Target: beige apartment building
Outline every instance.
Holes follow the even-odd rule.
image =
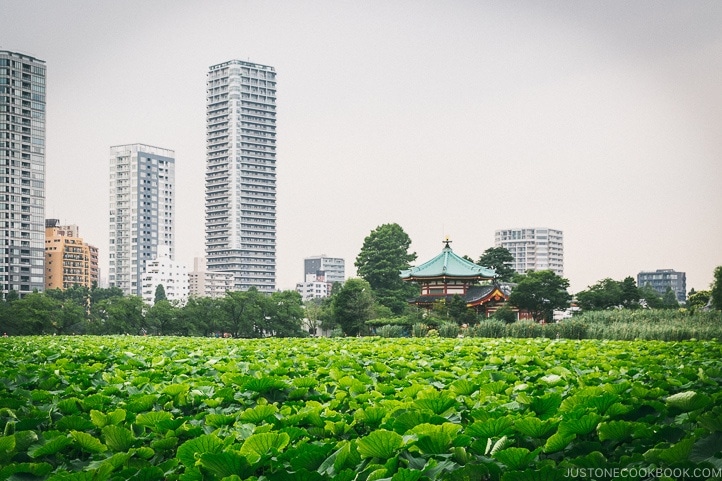
[[[98,255],[98,249],[84,242],[80,236],[78,226],[74,225],[61,226],[58,219],[46,219],[45,224],[45,289],[66,289],[74,285],[85,286],[89,288],[98,283],[99,278]]]

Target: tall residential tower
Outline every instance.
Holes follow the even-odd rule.
[[[207,77],[206,147],[205,208],[205,246],[208,271],[220,271],[233,273],[234,279],[233,290],[245,290],[254,287],[263,292],[269,293],[275,291],[276,214],[276,74],[273,67],[237,60],[232,60],[210,67]]]
[[[516,228],[499,230],[495,231],[495,247],[505,247],[514,257],[514,263],[510,266],[518,273],[525,273],[529,270],[551,270],[559,276],[563,276],[563,260],[564,256],[562,231],[543,227],[545,228]]]
[[[109,286],[119,288],[127,295],[142,295],[141,279],[146,263],[159,256],[158,246],[168,246],[172,259],[174,243],[175,153],[171,150],[140,144],[131,144],[111,147],[110,152],[110,213]]]
[[[0,177],[0,252],[0,283],[3,296],[13,290],[21,296],[44,289],[45,224],[45,157],[46,117],[45,108],[46,68],[45,61],[23,54],[0,49],[0,166],[2,170]]]

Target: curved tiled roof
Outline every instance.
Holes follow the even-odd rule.
[[[474,279],[493,279],[496,275],[496,270],[477,265],[455,254],[447,243],[441,253],[432,259],[416,267],[414,267],[400,272],[401,278],[411,280],[429,278],[447,277]]]

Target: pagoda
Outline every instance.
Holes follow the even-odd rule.
[[[467,307],[475,309],[479,313],[485,313],[487,317],[509,300],[510,288],[496,283],[496,270],[480,266],[455,254],[450,246],[451,241],[446,239],[441,253],[420,265],[401,272],[400,276],[405,281],[418,283],[421,291],[420,296],[410,302],[420,307],[431,309],[435,302],[442,300],[448,302],[456,295],[460,296],[466,303]]]

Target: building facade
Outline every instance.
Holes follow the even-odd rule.
[[[229,272],[215,271],[209,271],[207,270],[204,258],[194,258],[194,269],[189,274],[189,295],[195,297],[200,297],[221,298],[225,296],[227,291],[233,290],[234,284],[234,278],[233,273]]]
[[[21,295],[44,290],[45,228],[45,157],[46,121],[46,68],[45,61],[20,53],[0,49],[0,164],[2,171],[0,178],[0,216],[2,223],[0,229],[0,251],[0,279],[3,297],[12,290]]]
[[[110,147],[110,230],[108,282],[110,287],[118,287],[127,295],[141,295],[142,288],[141,279],[146,263],[158,257],[158,246],[168,246],[172,260],[174,253],[175,155],[172,150],[140,144],[130,144]]]
[[[60,225],[58,219],[46,219],[45,224],[45,289],[59,289],[64,290],[76,285],[91,288],[99,282],[98,248],[85,243],[79,234],[79,228],[75,225]]]
[[[331,282],[327,282],[325,277],[321,272],[319,275],[309,274],[306,277],[305,282],[297,283],[296,290],[301,296],[304,301],[316,298],[323,298],[327,297],[331,294],[333,285]]]
[[[686,302],[686,273],[669,269],[660,269],[653,271],[643,271],[638,273],[637,278],[637,287],[651,286],[658,294],[663,295],[670,289],[674,292],[676,297],[679,302]]]
[[[536,271],[543,270],[550,270],[559,276],[563,276],[564,264],[563,231],[543,227],[545,228],[520,228],[504,229],[495,231],[495,246],[507,249],[514,258],[514,262],[511,266],[517,273],[525,273],[530,270]]]
[[[208,271],[232,272],[234,279],[233,290],[246,290],[252,287],[269,294],[275,290],[276,254],[276,74],[273,67],[237,60],[232,60],[210,67],[207,76],[206,138],[207,142],[205,189],[205,245]]]
[[[156,258],[150,261],[146,262],[145,268],[141,278],[142,292],[141,294],[144,302],[153,306],[158,285],[162,285],[164,290],[166,299],[184,305],[188,298],[189,292],[189,277],[187,267],[171,259],[170,254],[170,247],[161,244],[158,248],[158,254]]]
[[[345,281],[345,261],[341,258],[334,258],[323,255],[309,257],[304,259],[304,279],[308,280],[309,275],[318,277],[323,276],[325,282],[332,284],[337,282],[342,283]]]

